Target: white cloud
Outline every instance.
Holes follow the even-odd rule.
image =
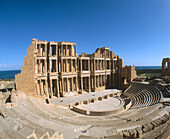
[[[17,70],[21,69],[21,65],[19,64],[0,64],[0,71],[5,70]]]

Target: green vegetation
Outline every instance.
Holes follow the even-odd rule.
[[[14,79],[0,79],[0,81],[14,81]]]
[[[162,72],[162,70],[160,69],[146,69],[142,70],[136,70],[137,72],[137,76],[142,77],[148,77],[161,76]]]

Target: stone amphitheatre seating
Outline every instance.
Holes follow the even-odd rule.
[[[125,89],[125,95],[128,94],[134,98],[134,102],[131,108],[129,109],[133,109],[140,108],[150,106],[156,104],[161,101],[162,97],[162,94],[160,90],[156,87],[152,85],[148,84],[136,83],[132,83],[127,89],[126,91]]]
[[[46,139],[44,138],[51,139],[63,139],[63,135],[57,132],[56,130],[47,128],[44,126],[42,126],[32,121],[36,120],[38,121],[42,118],[40,118],[35,115],[33,115],[33,111],[37,111],[36,110],[34,105],[30,105],[31,104],[28,99],[27,101],[26,101],[21,105],[23,106],[16,107],[12,107],[12,105],[7,105],[11,103],[8,103],[2,107],[0,107],[0,120],[2,124],[3,128],[2,128],[6,133],[5,138],[8,139],[12,138],[21,139],[25,138],[30,139]],[[29,116],[33,117],[29,119]],[[0,126],[0,130],[1,132],[1,128]],[[12,108],[12,109],[10,108],[11,106]],[[3,138],[2,135],[1,137]],[[28,104],[29,103],[29,106]],[[6,108],[7,107],[9,108]]]
[[[113,114],[120,112],[124,110],[125,103],[126,102],[122,100],[122,99],[118,97],[113,95],[114,94],[109,94],[102,97],[99,97],[95,99],[91,99],[87,101],[85,101],[82,103],[77,103],[74,105],[72,110],[79,113],[87,115],[99,116]]]
[[[150,136],[155,133],[154,130],[160,130],[158,135],[156,131],[155,137],[162,133],[162,129],[167,130],[169,118],[169,107],[167,106],[163,107],[162,103],[158,103],[160,96],[154,92],[157,92],[157,88],[149,87],[149,85],[141,87],[138,96],[134,93],[128,93],[127,94],[128,90],[120,96],[121,101],[124,100],[123,105],[127,107],[127,108],[119,113],[112,113],[100,116],[81,114],[73,111],[68,107],[60,105],[55,105],[51,103],[47,104],[45,100],[38,98],[30,97],[22,93],[16,97],[16,101],[19,105],[14,106],[7,103],[0,108],[0,138],[11,139],[21,139],[25,138],[30,139],[63,139],[73,139],[98,138],[107,138],[105,139],[114,138],[126,138],[130,137],[135,138],[146,136]],[[106,95],[101,96],[96,95],[92,97],[92,99],[77,101],[79,103],[73,103],[78,106],[83,105],[94,104],[98,102],[107,101],[112,98],[117,96],[111,92]],[[141,105],[142,109],[138,108],[138,109],[133,108],[129,110],[127,106],[133,100],[136,107]],[[129,87],[129,91],[134,89]],[[145,107],[148,105],[149,107]],[[147,134],[152,133],[149,135]]]

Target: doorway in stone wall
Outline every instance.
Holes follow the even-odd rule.
[[[52,90],[53,96],[57,96],[57,80],[55,79],[53,80],[52,81]]]
[[[72,86],[71,88],[72,83],[71,78],[68,78],[68,92],[72,91]]]

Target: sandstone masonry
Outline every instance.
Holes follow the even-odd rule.
[[[65,97],[80,94],[86,92],[105,90],[107,88],[121,88],[125,84],[132,81],[136,76],[135,66],[127,66],[123,67],[123,60],[116,56],[113,52],[109,50],[109,47],[104,47],[96,49],[95,53],[91,54],[82,53],[78,56],[76,52],[76,43],[68,42],[54,42],[40,41],[37,39],[33,39],[32,42],[27,51],[27,55],[24,60],[24,65],[21,69],[21,73],[15,75],[16,89],[29,95],[38,96],[43,96],[51,98],[54,96],[57,97]]]
[[[163,58],[162,63],[162,75],[165,76],[165,75],[170,76],[170,58]]]

